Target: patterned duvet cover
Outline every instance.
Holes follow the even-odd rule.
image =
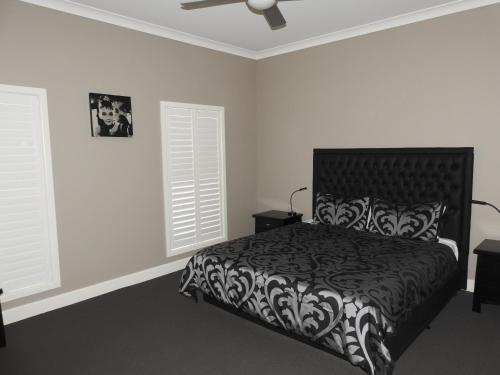
[[[384,342],[411,313],[414,308],[422,303],[453,276],[457,269],[457,262],[450,247],[434,242],[426,242],[385,236],[333,226],[299,223],[212,246],[201,250],[190,259],[182,275],[180,293],[192,297],[199,291],[223,303],[243,311],[263,321],[309,339],[344,356],[354,365],[359,366],[368,374],[391,374],[393,367],[391,356]]]

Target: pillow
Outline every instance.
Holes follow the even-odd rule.
[[[334,225],[359,230],[366,230],[370,201],[369,197],[357,198],[350,199],[344,198],[336,198],[330,194],[317,193],[315,218],[322,224]]]
[[[372,203],[371,212],[371,217],[369,221],[368,228],[370,232],[377,233],[388,236],[396,236],[426,241],[437,241],[439,226],[439,221],[444,211],[444,204],[441,202],[419,203],[410,205],[396,204],[380,199],[375,198]]]

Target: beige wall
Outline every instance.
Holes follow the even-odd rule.
[[[8,308],[166,263],[164,237],[159,100],[182,101],[224,106],[226,110],[226,140],[229,237],[233,238],[252,233],[251,215],[256,209],[277,208],[287,209],[288,195],[295,187],[312,184],[312,150],[316,147],[476,146],[475,197],[500,204],[500,147],[500,6],[493,6],[313,48],[257,62],[132,31],[11,0],[2,0],[0,4],[0,83],[48,88],[48,94],[62,278],[62,288],[5,304]],[[90,137],[88,92],[130,95],[132,99],[135,133],[132,139],[100,139]],[[494,212],[483,207],[473,207],[472,246],[487,236],[500,238],[500,221]],[[311,217],[311,190],[296,195],[296,208]]]
[[[164,235],[160,127],[160,100],[181,101],[224,106],[226,110],[226,146],[227,168],[228,222],[229,237],[234,238],[251,233],[256,193],[255,65],[254,61],[196,47],[10,0],[1,0],[0,5],[0,83],[47,88],[48,97],[62,281],[62,288],[5,304],[7,308],[166,263]],[[131,96],[134,121],[134,136],[129,139],[93,139],[90,134],[88,92],[99,92]]]
[[[287,209],[289,191],[297,187],[312,184],[312,164],[313,148],[361,147],[454,146],[474,146],[476,150],[474,193],[476,198],[500,204],[500,5],[476,10],[410,25],[268,59],[257,62],[258,154],[258,208],[263,209],[272,207]],[[489,208],[473,206],[472,246],[487,237],[500,238],[500,217]],[[311,217],[311,191],[296,194],[296,208]],[[472,260],[469,275],[474,275],[475,260]]]

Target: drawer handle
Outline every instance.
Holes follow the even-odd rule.
[[[265,225],[266,227],[270,227],[272,225],[270,223],[266,223]]]

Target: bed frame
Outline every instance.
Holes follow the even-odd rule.
[[[473,169],[473,148],[417,148],[363,149],[315,149],[313,167],[313,213],[315,209],[315,197],[318,192],[325,192],[344,197],[375,196],[395,202],[411,203],[440,200],[446,202],[447,208],[441,222],[441,237],[449,238],[456,241],[459,249],[458,272],[438,291],[414,311],[408,320],[398,327],[396,332],[385,341],[393,360],[397,360],[406,349],[429,324],[458,290],[466,288],[470,233],[470,227]],[[338,356],[342,356],[299,336],[256,319],[245,313],[223,304],[207,296],[203,296],[206,301],[219,307],[293,338]]]

